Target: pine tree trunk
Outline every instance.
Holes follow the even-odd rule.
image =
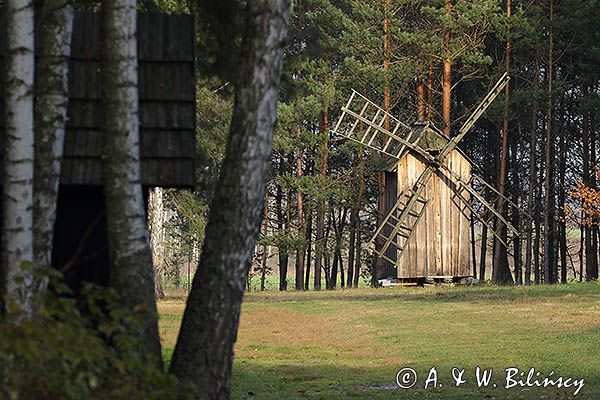
[[[583,183],[590,188],[591,185],[590,156],[591,149],[590,142],[590,112],[586,106],[583,111],[582,120],[583,148]],[[592,280],[597,278],[596,272],[593,263],[594,256],[592,252],[592,230],[589,224],[585,224],[584,231],[586,269],[586,280]],[[582,93],[583,97],[588,96],[589,92],[587,86],[582,86]]]
[[[553,100],[552,96],[553,92],[553,46],[554,48],[553,37],[554,37],[552,27],[549,27],[549,34],[548,62],[547,69],[547,95],[548,99],[547,108],[546,141],[546,148],[545,152],[546,162],[546,173],[544,183],[545,194],[544,211],[544,258],[543,262],[544,280],[546,284],[552,284],[556,282],[556,276],[554,275],[555,263],[556,261],[554,257],[555,247],[554,200],[554,173],[553,169],[554,155],[554,144],[553,129],[552,125],[553,121]],[[554,5],[554,0],[550,0],[550,25],[553,21]]]
[[[323,242],[324,256],[324,277],[327,289],[331,288],[330,287],[331,263],[331,256],[329,251],[326,251],[328,248],[329,235],[331,230],[331,213],[332,208],[330,205],[327,209],[327,214],[326,219],[327,223],[324,230],[324,238]]]
[[[598,244],[599,230],[597,226],[595,226],[592,230],[592,241],[591,245],[592,251],[591,250],[592,262],[592,268],[595,279],[599,278],[598,277]]]
[[[337,285],[337,278],[339,265],[341,262],[340,239],[341,221],[341,211],[340,214],[340,219],[337,221],[335,214],[335,207],[331,214],[331,222],[334,234],[335,245],[334,246],[334,253],[333,264],[331,274],[329,281],[329,289],[335,289]]]
[[[486,263],[487,243],[488,227],[484,224],[482,228],[481,241],[480,253],[479,266],[479,278],[481,282],[485,282],[486,268]]]
[[[355,248],[356,254],[353,267],[350,263],[349,268],[354,268],[353,279],[353,287],[358,288],[360,276],[361,264],[362,242],[362,233],[360,221],[360,211],[364,194],[365,185],[364,166],[364,157],[362,151],[359,152],[359,185],[358,196],[356,206],[357,213],[356,224],[356,239]]]
[[[310,276],[310,270],[312,259],[312,242],[313,220],[312,213],[308,212],[306,219],[306,248],[305,271],[305,281],[304,279],[305,290],[309,290]]]
[[[598,279],[598,239],[599,233],[598,226],[596,225],[592,227],[592,233],[591,248],[590,255],[592,264],[591,269],[594,279]],[[596,174],[596,135],[591,135],[590,140],[590,164],[591,162],[590,168],[592,172],[590,178],[590,184],[592,188],[597,188]],[[594,118],[594,114],[590,114],[590,125],[595,127]]]
[[[74,14],[72,1],[46,0],[43,6],[41,20],[37,37],[36,91],[35,114],[35,140],[34,217],[34,256],[38,266],[51,266],[52,246],[59,185],[67,119],[69,58]]]
[[[279,290],[283,291],[287,290],[287,273],[289,260],[288,247],[286,243],[284,243],[279,245],[278,250],[279,272]],[[283,208],[283,190],[281,186],[277,184],[276,200],[277,226],[278,232],[284,232],[287,237],[289,230],[289,222],[286,218]],[[285,160],[282,156],[279,161],[279,173],[281,177],[285,172]]]
[[[200,399],[228,399],[231,395],[231,370],[233,362],[233,349],[237,334],[242,298],[262,215],[264,182],[271,154],[277,102],[289,11],[289,1],[275,0],[255,0],[246,4],[247,19],[240,60],[236,99],[227,148],[220,178],[211,206],[204,247],[184,314],[180,332],[171,365],[171,372],[182,381],[194,383],[200,388]]]
[[[433,84],[434,76],[433,65],[433,61],[430,57],[429,62],[428,78],[427,85],[427,101],[426,120],[432,120],[433,100]]]
[[[579,224],[580,238],[580,247],[578,252],[579,260],[579,281],[582,282],[583,280],[584,271],[583,262],[584,256],[583,258],[584,250],[584,228],[583,224]],[[581,213],[581,217],[583,220],[583,210]]]
[[[518,138],[513,135],[511,154],[512,173],[511,190],[513,202],[518,205],[520,202],[520,192],[521,194],[519,169],[518,158]],[[521,242],[521,237],[518,235],[514,235],[513,242],[513,258],[515,283],[518,285],[523,285],[523,280]],[[512,218],[511,223],[515,228],[519,229],[520,225],[520,217],[519,210],[513,208],[511,214]],[[519,138],[521,131],[519,127]]]
[[[348,260],[347,283],[347,288],[353,288],[354,268],[355,247],[356,241],[356,233],[357,217],[354,212],[355,208],[353,207],[350,217],[350,226],[348,254]]]
[[[450,51],[450,47],[451,31],[447,28],[444,32],[443,41],[445,55],[443,63],[442,86],[442,113],[444,126],[443,127],[443,131],[447,138],[451,136],[451,67],[452,62]],[[452,6],[452,0],[445,0],[444,4],[446,9],[447,15],[450,15]]]
[[[9,300],[20,306],[25,316],[31,316],[34,310],[32,284],[34,280],[30,271],[21,271],[22,263],[30,263],[34,260],[33,247],[33,206],[34,150],[34,13],[33,1],[28,0],[7,0],[6,5],[6,17],[5,100],[4,170],[2,208],[3,219],[1,251],[2,257],[0,265],[1,270],[0,299]],[[17,275],[23,276],[22,282],[14,282]]]
[[[423,76],[419,74],[416,84],[417,100],[417,121],[424,121],[426,117],[427,107],[426,108],[425,90],[423,82]]]
[[[535,187],[538,185],[537,172],[536,168],[537,164],[536,156],[537,144],[538,106],[537,99],[534,98],[531,116],[529,152],[529,172],[528,205],[528,214],[533,217],[535,212]],[[528,218],[527,225],[526,254],[525,269],[525,285],[531,285],[531,277],[533,249],[533,220]],[[535,68],[534,71],[533,86],[534,92],[538,86],[540,70],[539,72],[539,55],[536,50]]]
[[[262,246],[261,272],[260,288],[261,292],[265,290],[265,285],[267,265],[268,253],[268,247],[265,241]],[[264,201],[264,206],[263,229],[263,239],[267,237],[268,233],[269,209],[269,195],[268,188],[265,188]]]
[[[475,215],[472,213],[470,217],[470,226],[471,248],[472,270],[473,278],[477,280],[477,266],[476,251],[475,228]]]
[[[103,53],[102,78],[104,122],[102,157],[103,178],[106,207],[110,269],[110,282],[123,298],[124,304],[132,310],[140,306],[144,307],[142,339],[139,343],[141,353],[154,358],[156,362],[162,365],[161,350],[158,333],[157,314],[154,292],[154,279],[142,190],[140,181],[137,50],[136,0],[108,0],[103,6]]]
[[[348,265],[349,265],[347,277],[348,277],[348,286],[350,289],[353,285],[354,271],[355,245],[356,247],[356,237],[358,226],[359,208],[358,201],[356,201],[352,208],[350,215],[350,230],[349,237],[348,260]],[[353,159],[353,167],[352,165],[353,176],[357,176],[359,172],[358,169],[358,153],[356,152]]]
[[[535,204],[534,220],[535,236],[533,244],[534,282],[537,285],[541,283],[542,274],[540,262],[540,249],[541,237],[542,217],[541,212],[542,204],[541,206],[542,192],[542,179],[544,167],[544,158],[541,156],[540,162],[540,166],[538,169],[537,179],[539,183],[537,186],[537,192]]]
[[[296,271],[295,290],[304,290],[304,276],[305,254],[306,248],[304,242],[306,239],[306,226],[304,220],[303,193],[298,188],[297,195],[298,230],[299,239],[303,242],[297,246],[296,261]],[[299,147],[296,152],[296,177],[299,182],[303,174],[302,164],[303,152]]]
[[[362,232],[360,228],[360,220],[359,222],[359,226],[357,230],[356,237],[356,246],[355,244],[356,254],[354,262],[353,287],[358,288],[359,284],[361,268],[362,247],[361,243]]]
[[[336,233],[336,244],[335,251],[337,252],[339,261],[340,283],[340,287],[344,288],[345,284],[344,267],[344,262],[342,254],[343,242],[344,231],[346,224],[347,213],[347,209],[345,207],[340,213],[339,229]]]
[[[325,214],[325,204],[323,199],[319,199],[317,207],[316,229],[315,248],[315,261],[314,284],[314,290],[321,290],[321,280],[323,245]],[[320,120],[319,131],[323,141],[319,157],[318,166],[320,179],[323,180],[327,177],[329,136],[328,117],[328,107],[324,106]]]
[[[390,26],[391,0],[384,0],[383,43],[383,60],[384,82],[384,101],[383,108],[389,115],[391,112],[391,86],[389,73],[390,61]],[[385,173],[381,171],[377,173],[378,203],[377,225],[379,226],[382,223],[385,216]],[[384,266],[384,260],[375,253],[372,267],[371,286],[377,286],[379,277],[383,272]],[[383,246],[383,239],[379,236],[375,238],[375,248],[378,252]],[[386,116],[384,123],[384,129],[390,130],[390,119]]]
[[[565,182],[566,168],[566,158],[567,154],[566,143],[566,135],[564,129],[565,120],[564,97],[564,92],[561,96],[560,105],[560,117],[558,131],[559,136],[560,134],[559,151],[559,191],[558,195],[559,199],[558,211],[559,215],[558,222],[558,236],[560,259],[560,275],[561,283],[566,284],[567,282],[567,262],[568,264],[567,253],[566,220],[564,209],[566,194]]]
[[[329,280],[329,284],[328,289],[332,290],[336,288],[337,284],[337,277],[338,265],[340,260],[339,253],[337,248],[334,248],[334,252],[333,259],[331,274]]]
[[[508,147],[509,123],[509,113],[510,83],[505,86],[504,110],[502,136],[501,154],[499,172],[499,186],[498,190],[501,195],[505,195],[506,190]],[[513,278],[510,271],[508,263],[507,250],[500,240],[495,240],[495,249],[493,261],[492,276],[492,282],[496,284],[506,284],[513,283]],[[506,32],[505,72],[510,74],[510,53],[511,49],[510,32],[510,22],[508,22]],[[499,218],[496,225],[503,242],[507,244],[507,227]],[[503,197],[498,196],[497,211],[505,218],[507,217],[507,209]],[[507,0],[506,5],[506,10],[507,18],[510,19],[511,13],[511,1]]]

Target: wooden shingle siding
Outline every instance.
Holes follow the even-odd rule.
[[[195,136],[195,96],[194,33],[192,16],[182,15],[138,14],[138,70],[141,168],[142,184],[147,186],[190,187],[194,186]],[[61,184],[72,185],[101,185],[101,164],[100,160],[102,125],[101,54],[100,15],[95,13],[76,13],[74,22],[69,77],[69,98],[67,135],[65,141],[65,155],[61,177]],[[4,32],[0,29],[0,89],[2,84],[3,66]],[[3,100],[0,96],[0,144],[3,137]]]

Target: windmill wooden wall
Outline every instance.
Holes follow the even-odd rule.
[[[470,237],[469,212],[464,203],[455,195],[456,183],[445,170],[439,169],[429,182],[421,196],[429,200],[425,212],[414,233],[397,259],[397,278],[452,277],[466,277],[471,275],[470,268]],[[422,157],[412,152],[408,152],[397,164],[397,194],[412,186],[425,168]],[[470,179],[471,163],[457,150],[453,150],[445,161],[446,166],[466,181]],[[469,195],[464,189],[462,195],[468,200]]]

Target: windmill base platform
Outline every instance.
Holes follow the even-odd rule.
[[[387,278],[378,280],[378,284],[382,287],[392,287],[399,286],[403,287],[410,286],[421,286],[439,284],[469,285],[478,284],[478,281],[471,276],[432,276],[430,277],[398,278]]]

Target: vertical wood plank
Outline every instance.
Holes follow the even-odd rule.
[[[406,190],[408,184],[407,182],[408,176],[407,167],[407,155],[398,162],[397,170],[398,178],[398,183],[397,187],[398,195],[402,195]],[[406,248],[401,252],[397,252],[397,265],[398,277],[401,278],[406,277],[407,271],[407,265],[408,267]]]
[[[471,270],[470,237],[470,213],[464,201],[461,204],[462,213],[461,214],[463,228],[461,232],[461,240],[462,244],[461,261],[459,273],[460,276],[471,276],[472,274]],[[461,169],[462,177],[464,181],[468,181],[470,178],[470,164],[468,160],[463,157]],[[470,196],[469,192],[463,191],[463,197],[468,200]]]

